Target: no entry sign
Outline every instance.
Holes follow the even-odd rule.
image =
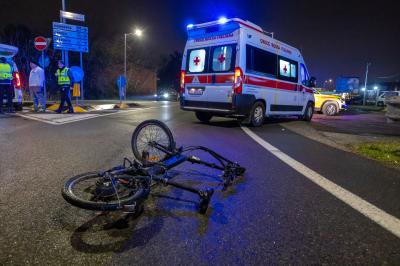
[[[42,37],[43,36],[39,36],[34,39],[34,45],[35,49],[39,50],[37,51],[42,51],[46,49],[47,47],[47,42],[46,38]]]

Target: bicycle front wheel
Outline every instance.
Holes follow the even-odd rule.
[[[104,211],[110,211],[121,210],[127,205],[137,205],[148,195],[142,181],[130,176],[120,176],[109,178],[105,178],[94,172],[90,172],[73,177],[67,180],[62,189],[62,195],[65,200],[71,204],[77,207],[89,210]]]
[[[133,133],[131,143],[134,156],[140,161],[144,163],[151,162],[149,163],[159,162],[167,158],[169,155],[154,146],[154,142],[164,147],[171,152],[175,149],[175,142],[172,134],[170,130],[165,123],[157,120],[146,120],[138,125]]]

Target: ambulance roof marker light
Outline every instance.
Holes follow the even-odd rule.
[[[220,24],[224,24],[228,22],[228,19],[225,17],[221,17],[218,19],[218,23]]]

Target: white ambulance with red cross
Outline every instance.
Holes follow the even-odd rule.
[[[314,109],[314,96],[311,87],[315,86],[315,79],[310,77],[301,53],[295,48],[281,42],[271,37],[258,26],[248,21],[235,18],[233,19],[221,19],[217,21],[194,25],[188,25],[188,40],[184,51],[181,75],[180,101],[181,109],[195,112],[197,118],[203,122],[207,122],[214,116],[236,117],[244,123],[254,126],[262,126],[265,116],[296,116],[307,121],[311,120]]]

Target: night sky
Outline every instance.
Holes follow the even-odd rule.
[[[276,38],[301,50],[312,76],[316,76],[319,81],[344,75],[364,77],[366,62],[372,62],[370,73],[371,81],[378,80],[375,77],[399,75],[391,80],[400,80],[400,3],[394,0],[366,1],[318,1],[314,0],[304,1],[287,0],[277,1],[243,1],[233,0],[209,1],[163,1],[149,0],[143,1],[113,0],[67,0],[67,11],[86,14],[90,38],[99,38],[122,35],[136,26],[143,27],[146,35],[145,41],[162,54],[183,50],[186,36],[186,24],[191,23],[200,23],[216,19],[221,16],[242,18],[258,24],[265,30],[276,32]],[[36,33],[46,36],[51,36],[51,21],[58,21],[58,11],[61,6],[61,0],[0,0],[1,27],[9,23],[26,24]]]

